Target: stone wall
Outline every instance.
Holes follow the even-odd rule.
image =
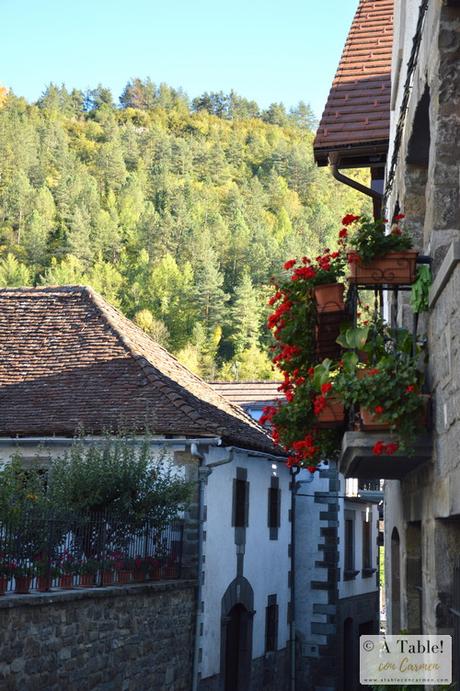
[[[191,687],[193,651],[195,592],[195,581],[175,581],[83,590],[59,591],[43,594],[11,595],[0,598],[0,691],[83,691],[94,689],[101,691],[188,691]]]

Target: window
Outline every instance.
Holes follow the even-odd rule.
[[[344,579],[347,580],[354,578],[359,571],[355,571],[355,539],[354,532],[355,528],[354,513],[353,511],[345,511],[345,544],[344,567]]]
[[[265,647],[265,652],[276,651],[277,647],[278,625],[278,606],[276,601],[277,597],[276,595],[268,595],[268,603],[266,609]]]
[[[372,513],[368,508],[367,511],[362,513],[362,567],[363,571],[362,573],[363,577],[371,576],[374,571],[372,567],[372,556],[371,533],[371,519]]]
[[[247,527],[248,523],[249,482],[246,481],[247,473],[246,469],[237,468],[237,477],[233,482],[233,518],[232,525],[237,528]]]
[[[271,485],[268,489],[268,526],[270,530],[270,539],[278,539],[278,529],[280,526],[280,511],[281,491],[279,488],[279,479],[276,477],[271,477]]]

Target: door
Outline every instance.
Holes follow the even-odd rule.
[[[225,657],[225,691],[244,691],[248,687],[251,665],[251,647],[249,639],[249,614],[245,607],[241,604],[237,604],[230,610],[226,626]]]

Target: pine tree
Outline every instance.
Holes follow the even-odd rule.
[[[260,297],[254,288],[250,277],[248,273],[244,273],[242,278],[235,290],[235,297],[233,305],[230,311],[231,319],[231,341],[233,344],[235,353],[239,354],[251,346],[257,346],[260,332],[261,322],[261,304]]]

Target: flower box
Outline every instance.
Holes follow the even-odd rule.
[[[364,264],[359,261],[354,260],[353,253],[348,254],[350,272],[348,278],[351,283],[355,283],[363,285],[410,285],[415,281],[416,275],[416,265],[417,251],[409,250],[398,252],[391,252],[368,263]]]
[[[317,311],[318,313],[343,312],[345,307],[343,298],[344,292],[344,285],[340,283],[335,283],[331,284],[321,284],[314,287],[314,292]]]
[[[338,398],[333,397],[326,399],[326,405],[317,416],[318,426],[322,428],[334,428],[342,425],[345,421],[345,412],[343,404]]]

